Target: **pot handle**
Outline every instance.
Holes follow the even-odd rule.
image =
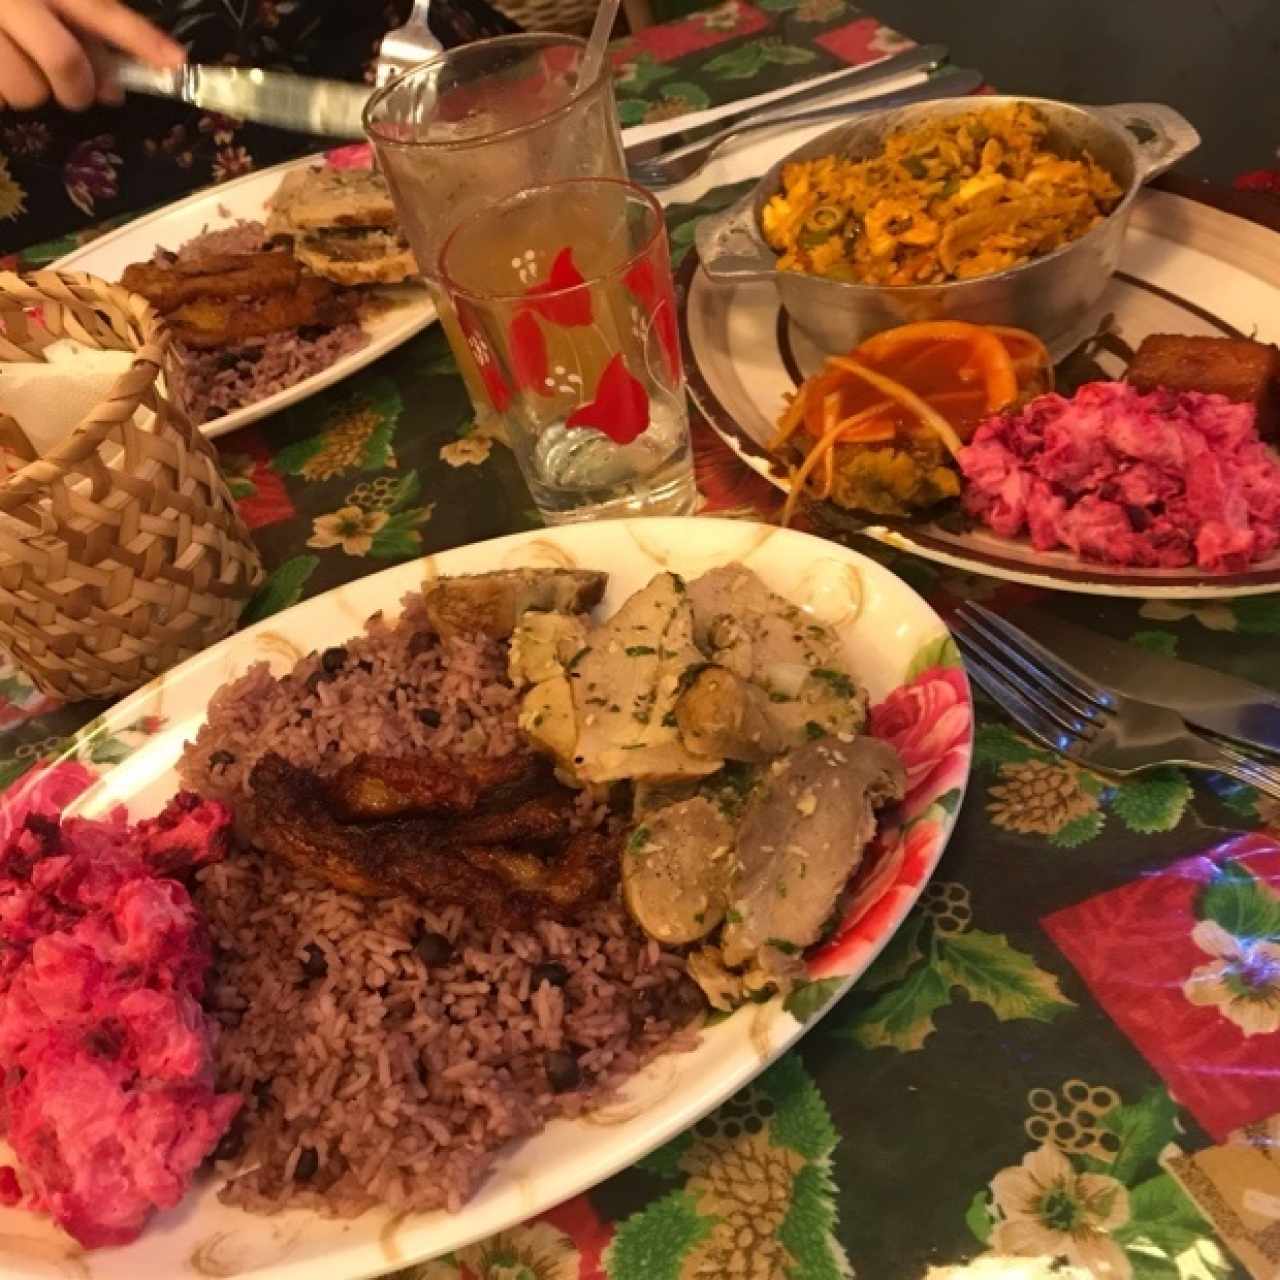
[[[754,211],[755,194],[752,190],[722,212],[704,217],[695,230],[695,242],[701,266],[714,281],[725,283],[741,283],[774,279],[776,272],[776,256],[764,241],[757,228]]]
[[[1143,184],[1160,175],[1191,153],[1200,145],[1201,137],[1192,124],[1173,108],[1157,103],[1131,103],[1092,108],[1095,112],[1126,131],[1130,135],[1135,149],[1139,184]]]

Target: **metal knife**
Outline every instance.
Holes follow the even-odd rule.
[[[1280,752],[1280,694],[1246,680],[1115,640],[1028,607],[1009,609],[1009,618],[1065,661],[1095,681],[1127,695],[1175,710],[1191,724],[1245,744]]]
[[[946,63],[949,55],[947,47],[941,44],[916,46],[875,63],[856,66],[816,83],[811,79],[801,80],[789,91],[769,101],[717,118],[713,121],[626,148],[628,158],[655,159],[668,150],[679,148],[766,113],[785,110],[826,96],[872,86],[914,72],[931,73]]]
[[[126,90],[183,101],[208,111],[328,138],[363,138],[362,112],[371,90],[368,86],[262,70],[191,64],[172,70],[153,68],[126,58],[112,59],[111,70],[120,86]]]

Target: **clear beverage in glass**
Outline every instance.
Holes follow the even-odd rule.
[[[489,401],[439,280],[438,259],[447,236],[460,221],[478,207],[535,184],[575,177],[623,177],[625,169],[609,61],[591,84],[577,83],[586,42],[568,35],[521,34],[484,40],[450,50],[408,71],[371,95],[363,120],[422,273],[434,295],[444,328],[479,415],[487,412]]]
[[[616,179],[577,179],[530,188],[472,211],[449,236],[440,257],[441,277],[489,404],[500,419],[540,512],[549,524],[611,516],[688,514],[695,501],[686,399],[667,238],[662,210],[650,192]]]

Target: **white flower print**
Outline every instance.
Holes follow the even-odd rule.
[[[1183,994],[1190,1003],[1201,1006],[1216,1006],[1222,1015],[1238,1026],[1245,1036],[1272,1034],[1280,1030],[1280,943],[1237,938],[1213,921],[1201,921],[1192,932],[1192,941],[1213,960],[1194,970],[1183,986]]]
[[[997,1217],[990,1241],[995,1252],[1021,1257],[1063,1258],[1100,1280],[1131,1280],[1132,1268],[1124,1251],[1109,1233],[1128,1222],[1130,1214],[1127,1189],[1115,1178],[1099,1173],[1078,1173],[1065,1155],[1054,1146],[1045,1143],[1025,1156],[1020,1165],[1001,1170],[990,1182]]]

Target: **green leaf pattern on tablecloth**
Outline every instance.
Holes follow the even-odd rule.
[[[1149,652],[1169,657],[1176,657],[1178,645],[1178,635],[1165,630],[1145,629],[1134,632],[1130,638],[1131,643]]]
[[[1119,821],[1128,832],[1147,835],[1172,831],[1180,825],[1193,793],[1184,771],[1173,767],[1154,769],[1114,783],[1021,737],[1005,724],[981,723],[975,736],[975,771],[986,783],[986,806],[989,819],[996,827],[1021,835],[1045,838],[1051,846],[1073,850],[1100,837],[1109,818]]]
[[[1198,918],[1211,921],[1237,939],[1280,942],[1280,897],[1259,882],[1246,867],[1235,861],[1228,861],[1221,867],[1200,896],[1196,910]]]
[[[713,1229],[714,1219],[699,1213],[694,1198],[686,1192],[674,1192],[651,1205],[641,1213],[619,1225],[607,1258],[607,1274],[614,1280],[679,1280],[683,1258],[694,1248],[703,1242]]]
[[[1040,1141],[1016,1163],[1004,1168],[957,1210],[978,1243],[998,1253],[1035,1258],[1115,1280],[1212,1280],[1232,1274],[1232,1266],[1194,1205],[1159,1164],[1160,1157],[1180,1133],[1177,1108],[1164,1089],[1155,1087],[1135,1102],[1126,1105],[1115,1091],[1071,1080],[1055,1095],[1045,1088],[1031,1090],[1027,1132]],[[1094,1099],[1109,1095],[1114,1104],[1100,1115],[1093,1115]]]
[[[1036,965],[1031,957],[1015,949],[1004,935],[972,930],[952,935],[942,935],[935,939],[938,972],[947,983],[964,991],[971,1000],[986,1004],[1001,1022],[1024,1018],[1048,1022],[1071,1005],[1063,995],[1054,976]]]
[[[608,1276],[655,1280],[727,1275],[768,1280],[838,1280],[851,1270],[834,1236],[837,1212],[860,1276],[912,1280],[987,1248],[1005,1212],[984,1180],[1029,1150],[1016,1120],[1000,1129],[1003,1080],[1026,1082],[1059,1052],[1122,1071],[1132,1098],[1099,1115],[1089,1146],[1064,1153],[1073,1178],[1095,1173],[1120,1185],[1129,1218],[1101,1233],[1120,1249],[1133,1278],[1212,1280],[1233,1272],[1193,1206],[1154,1161],[1162,1142],[1201,1147],[1207,1139],[1170,1101],[1095,1004],[1076,1016],[1055,975],[1066,972],[1036,923],[1039,912],[1083,899],[1139,862],[1152,865],[1245,826],[1280,826],[1280,806],[1250,788],[1216,779],[1192,792],[1181,773],[1165,771],[1118,786],[1074,765],[1055,773],[1053,757],[1009,728],[990,705],[981,709],[974,776],[948,860],[958,879],[934,884],[871,969],[816,1033],[724,1108],[591,1196],[595,1212],[619,1219],[607,1258]],[[273,469],[297,512],[256,533],[271,575],[242,617],[246,625],[386,562],[538,523],[504,448],[481,468],[452,469],[439,455],[468,411],[455,366],[437,327],[341,385],[270,418],[260,429]],[[831,68],[834,47],[858,12],[840,0],[758,0],[702,16],[679,36],[699,46],[674,58],[633,41],[621,67],[619,114],[628,126],[723,102]],[[858,540],[857,548],[892,569],[943,609],[974,598],[999,611],[1029,599],[1145,648],[1274,683],[1271,639],[1280,633],[1280,594],[1234,601],[1150,602],[1044,595]],[[0,714],[9,715],[0,760],[0,787],[64,748],[95,769],[120,759],[156,729],[144,722],[110,733],[101,719],[75,727],[94,707],[51,711],[26,679],[0,675]],[[462,1251],[438,1273],[494,1280],[570,1280],[578,1252],[561,1249],[561,1233],[539,1220]],[[1196,902],[1201,918],[1234,936],[1271,936],[1273,905],[1231,864]],[[958,1181],[938,1153],[952,1136],[926,1104],[934,1080],[960,1087],[985,1127],[975,1133],[976,1172]],[[377,523],[363,556],[337,545],[306,549],[314,520],[348,506]],[[692,246],[697,220],[742,195],[741,185],[670,210],[671,252],[677,267]],[[919,1213],[919,1253],[901,1263],[879,1216]],[[222,459],[236,496],[248,497],[254,471],[233,434]],[[806,985],[790,1005],[803,1020],[822,1007],[841,980]],[[1021,833],[991,816],[1026,811],[1029,797],[1042,830]],[[24,257],[24,264],[46,263],[82,242],[79,236]],[[962,880],[992,896],[976,927]],[[831,1179],[837,1127],[846,1137],[839,1195]],[[1038,904],[1014,917],[1009,899],[1024,891]],[[765,30],[738,36],[739,25],[763,15]],[[914,1205],[946,1208],[927,1222]],[[888,52],[883,31],[865,47]],[[599,1272],[584,1263],[579,1280],[598,1280]],[[1062,888],[1041,896],[1056,874]],[[902,1187],[917,1197],[904,1211]],[[896,1052],[870,1055],[874,1043]]]
[[[740,1276],[747,1280],[846,1280],[853,1272],[835,1236],[836,1200],[829,1160],[838,1140],[825,1101],[794,1054],[778,1061],[754,1083],[674,1143],[643,1162],[643,1168],[664,1178],[685,1177],[683,1189],[662,1197],[620,1223],[604,1259],[609,1280],[658,1280],[688,1276]]]
[[[1026,1019],[1048,1023],[1074,1006],[1061,991],[1056,977],[1010,943],[1005,936],[973,929],[968,890],[960,885],[935,880],[921,902],[860,981],[854,993],[875,993],[834,1034],[870,1049],[886,1047],[905,1053],[921,1050],[937,1028],[932,1016],[962,993],[972,1002],[986,1005],[1000,1021]]]
[[[312,555],[298,555],[287,560],[277,567],[247,605],[240,619],[242,627],[261,620],[295,604],[301,599],[307,583],[319,563],[319,557]]]
[[[740,80],[752,78],[769,64],[788,66],[805,65],[817,57],[813,50],[786,44],[774,37],[747,42],[712,58],[705,64],[703,70],[712,77],[723,80]]]
[[[1117,783],[1110,811],[1122,820],[1128,829],[1139,834],[1149,834],[1172,830],[1179,824],[1192,793],[1190,785],[1181,770],[1169,767],[1146,771],[1142,774]]]
[[[630,94],[645,94],[655,85],[675,74],[674,69],[657,61],[652,54],[646,51],[621,64],[615,71],[615,87],[619,93]]]
[[[357,386],[328,396],[325,411],[326,427],[319,433],[297,441],[279,450],[272,459],[272,466],[279,473],[319,482],[354,470],[373,471],[396,465],[393,444],[395,429],[403,409],[403,403],[397,385],[390,378],[376,376]],[[308,420],[316,415],[312,406],[307,412]],[[288,412],[297,415],[303,410],[296,409]]]

